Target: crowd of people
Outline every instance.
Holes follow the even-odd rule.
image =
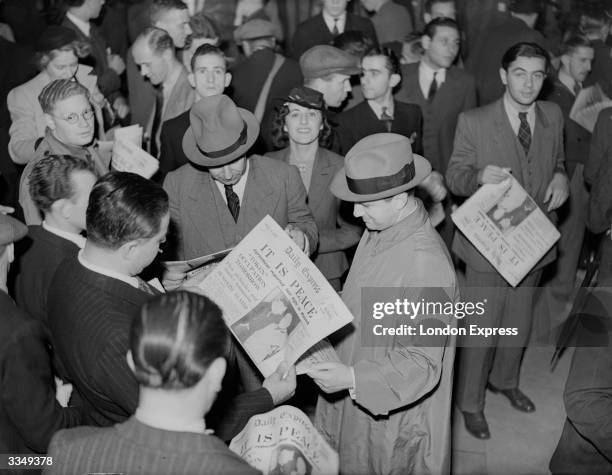
[[[3,106],[0,110],[0,423],[0,454],[50,454],[48,473],[226,474],[260,473],[226,446],[251,418],[282,404],[295,404],[310,415],[317,429],[338,453],[341,474],[450,474],[452,409],[458,407],[469,435],[482,440],[493,437],[484,412],[487,390],[504,395],[515,410],[532,414],[536,405],[521,389],[520,374],[524,351],[533,335],[554,334],[573,307],[578,268],[598,264],[596,287],[583,305],[598,312],[606,329],[612,304],[605,290],[612,276],[612,107],[602,108],[591,130],[573,111],[584,89],[612,98],[612,8],[599,1],[554,2],[554,22],[542,0],[501,0],[486,17],[468,0],[321,0],[312,15],[290,32],[279,18],[279,1],[238,0],[229,37],[203,1],[145,0],[129,6],[102,0],[62,0],[25,42],[13,9],[42,22],[36,2],[0,2]],[[329,337],[340,359],[317,364],[300,377],[286,361],[265,379],[225,324],[214,295],[202,296],[181,288],[187,273],[163,270],[162,261],[187,260],[233,248],[268,214],[279,224],[340,295],[355,320]],[[454,224],[450,214],[482,186],[500,184],[511,176],[522,186],[540,210],[560,231],[560,239],[514,287]],[[564,393],[567,420],[549,466],[553,474],[612,473],[612,353],[609,346],[576,348]],[[454,335],[388,337],[368,346],[364,289],[386,288],[386,298],[418,301],[433,287],[448,302],[488,302],[480,327],[520,329],[512,338],[496,335],[484,346]],[[113,169],[113,131],[135,123],[143,129],[142,148],[159,161],[159,170],[150,178]],[[101,27],[101,17],[121,14],[130,32]],[[576,329],[579,341],[589,340],[588,325]],[[452,318],[448,325],[460,327],[472,323]],[[432,209],[445,210],[434,222]]]

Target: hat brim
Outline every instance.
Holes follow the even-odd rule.
[[[276,109],[280,109],[283,105],[288,104],[296,104],[303,107],[310,109],[318,110],[323,112],[327,111],[324,102],[320,107],[304,101],[297,99],[291,99],[287,97],[282,98],[277,98],[273,99],[273,103]]]
[[[338,171],[331,182],[330,189],[332,194],[343,201],[352,202],[362,202],[373,201],[391,197],[397,194],[414,188],[424,180],[431,172],[431,165],[425,158],[417,154],[413,154],[413,158],[415,167],[415,175],[413,179],[403,185],[389,189],[379,193],[366,195],[354,193],[349,189],[344,166]]]
[[[196,165],[210,167],[222,166],[246,155],[249,150],[255,143],[259,135],[260,125],[255,116],[248,110],[241,108],[237,108],[242,118],[245,122],[247,126],[247,136],[246,143],[240,146],[232,152],[219,158],[208,158],[199,151],[193,130],[191,126],[188,128],[183,137],[182,144],[183,150],[187,158]]]

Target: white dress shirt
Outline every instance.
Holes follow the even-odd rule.
[[[245,171],[240,179],[236,184],[232,185],[233,190],[237,195],[239,199],[241,206],[242,204],[248,175],[249,171],[249,160],[247,157]],[[227,200],[225,192],[225,188],[224,184],[218,181],[213,179],[222,197],[227,205]]]
[[[520,127],[520,123],[519,112],[523,112],[515,108],[508,97],[508,93],[506,92],[503,97],[504,108],[510,122],[512,128],[515,135],[517,135]],[[534,132],[535,126],[535,101],[527,111],[527,121],[529,125],[532,136]]]
[[[333,32],[334,25],[337,25],[338,32],[341,34],[345,31],[346,21],[347,16],[345,11],[341,16],[335,18],[323,11],[322,14],[324,20],[330,32]],[[337,19],[337,22],[334,20]]]
[[[375,114],[380,121],[382,115],[383,111],[382,112],[383,107],[386,107],[386,113],[393,118],[394,116],[394,103],[391,97],[389,97],[385,104],[380,104],[374,101],[368,100],[368,104]]]
[[[442,68],[435,70],[424,61],[420,61],[418,70],[419,80],[419,85],[424,98],[428,99],[429,90],[431,86],[433,79],[434,73],[436,73],[436,81],[439,89],[441,85],[445,82],[446,74],[446,69]]]
[[[138,279],[134,277],[124,274],[119,273],[109,269],[101,267],[88,261],[82,257],[82,249],[78,254],[78,260],[81,265],[86,268],[93,272],[112,278],[119,280],[137,289],[139,289]]]

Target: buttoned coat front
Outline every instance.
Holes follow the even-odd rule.
[[[529,151],[526,156],[513,130],[505,110],[503,98],[493,103],[461,114],[459,118],[452,155],[447,168],[446,177],[450,190],[457,195],[467,197],[478,190],[477,176],[480,170],[489,165],[510,168],[512,175],[524,188],[546,214],[545,193],[556,171],[564,172],[563,117],[559,106],[551,102],[537,101],[535,108],[535,126]],[[455,233],[452,249],[461,259],[474,269],[481,272],[496,272],[493,267],[461,233]],[[538,269],[553,261],[557,254],[554,246],[538,263],[534,269]],[[556,221],[555,213],[551,212],[547,215],[552,221]]]
[[[387,336],[379,346],[362,346],[365,319],[373,316],[362,313],[362,289],[366,287],[384,287],[396,289],[397,297],[416,301],[423,288],[436,287],[450,300],[457,301],[458,294],[454,269],[445,245],[431,224],[420,201],[417,210],[392,227],[379,232],[366,230],[360,242],[342,294],[342,299],[354,316],[354,321],[333,335],[340,361],[355,368],[355,401],[346,392],[319,397],[314,424],[339,452],[341,474],[444,474],[450,471],[450,416],[452,377],[454,356],[454,338],[440,337],[435,347],[424,345],[423,336]]]

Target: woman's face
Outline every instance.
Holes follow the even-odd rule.
[[[72,79],[76,73],[78,68],[78,59],[72,50],[67,51],[57,50],[52,54],[52,58],[46,66],[45,70],[52,80],[63,79]]]
[[[316,109],[312,109],[293,103],[288,103],[289,112],[285,118],[285,125],[284,129],[288,134],[291,141],[303,145],[309,144],[318,139],[319,134],[323,126],[322,121],[322,112]]]

